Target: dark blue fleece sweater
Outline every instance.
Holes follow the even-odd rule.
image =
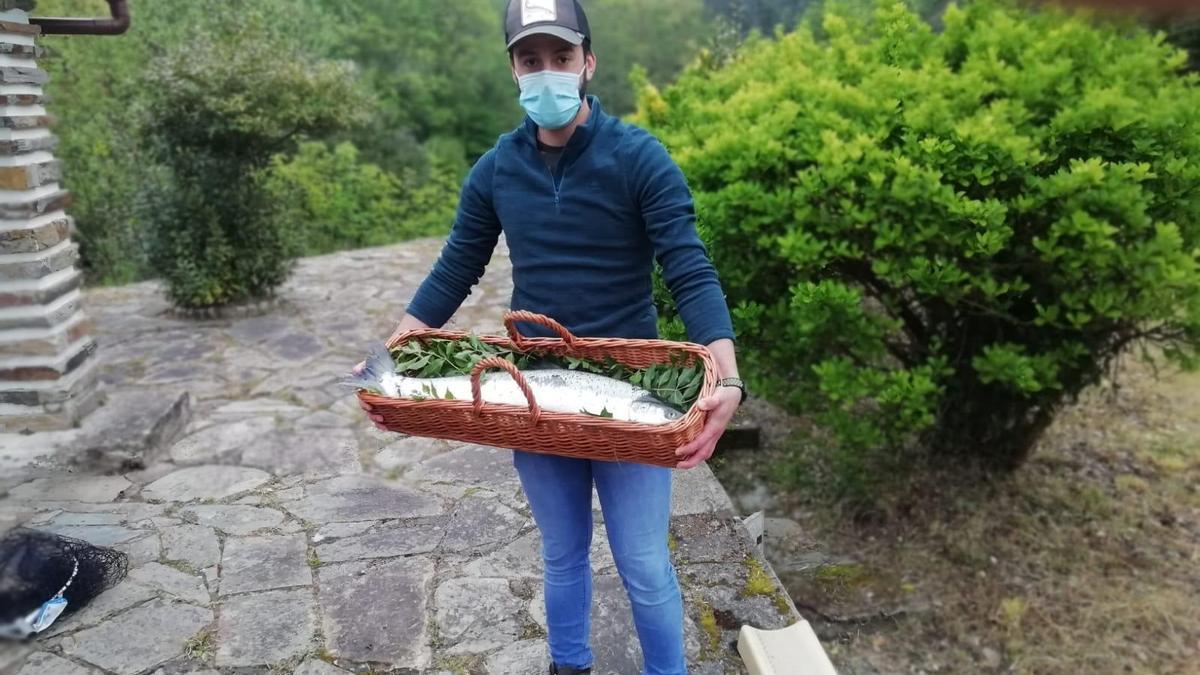
[[[419,288],[407,311],[430,326],[440,327],[454,314],[483,273],[503,230],[513,265],[512,310],[529,310],[552,317],[580,337],[657,338],[656,312],[652,300],[652,264],[657,257],[691,340],[703,344],[734,336],[728,308],[716,273],[696,232],[693,202],[683,175],[664,147],[650,133],[605,114],[596,98],[590,96],[591,113],[587,122],[576,128],[552,173],[538,150],[535,125],[528,117],[519,128],[500,137],[496,145],[478,160],[463,186],[454,227],[431,273]],[[521,325],[523,335],[550,335],[536,326]]]

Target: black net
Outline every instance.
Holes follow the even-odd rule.
[[[128,557],[122,552],[95,546],[84,541],[47,532],[17,527],[0,538],[0,625],[28,615],[54,596],[66,585],[63,596],[68,602],[64,615],[80,609],[102,592],[120,582],[127,575]]]

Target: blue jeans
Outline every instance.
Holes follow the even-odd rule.
[[[591,501],[593,481],[601,504],[611,551],[632,606],[633,618],[642,649],[645,675],[685,675],[687,671],[683,649],[683,611],[681,595],[668,547],[672,469],[633,463],[597,461],[514,451],[514,463],[543,541],[545,603],[551,659],[560,667],[586,668],[594,664],[589,642],[592,583],[589,553],[593,528]]]

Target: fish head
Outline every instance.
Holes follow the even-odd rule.
[[[644,396],[633,401],[630,405],[630,411],[633,421],[652,424],[667,424],[682,418],[684,414],[676,409],[651,396]]]

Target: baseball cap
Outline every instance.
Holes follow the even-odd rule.
[[[590,31],[585,13],[578,0],[509,0],[505,23],[507,49],[511,49],[515,43],[524,38],[536,34],[546,34],[558,37],[574,45],[580,44],[586,39],[590,40]]]

